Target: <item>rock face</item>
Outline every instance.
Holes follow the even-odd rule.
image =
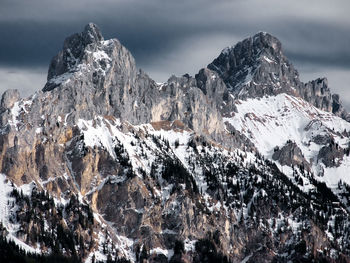
[[[104,40],[102,35],[98,27],[91,23],[87,25],[82,33],[73,34],[64,41],[63,50],[58,53],[52,60],[49,68],[47,80],[49,81],[53,78],[57,76],[61,75],[72,70],[74,66],[82,60],[84,55],[84,51],[90,43],[92,46],[97,45]],[[55,87],[50,87],[47,84],[44,90],[48,91]]]
[[[234,100],[230,95],[229,91],[226,86],[222,79],[220,78],[216,72],[206,68],[200,70],[198,74],[195,76],[197,83],[198,88],[209,98],[214,107],[218,109],[224,117],[228,113],[235,111],[235,107]]]
[[[307,169],[308,170],[310,170],[310,165],[306,160],[297,144],[291,141],[287,141],[287,143],[280,149],[277,147],[274,152],[272,156],[272,159],[277,161],[281,164],[284,165],[301,166]]]
[[[256,97],[261,97],[267,95],[274,95],[286,92],[295,94],[298,87],[301,84],[298,75],[298,73],[283,54],[281,44],[279,40],[267,33],[261,32],[253,37],[246,39],[232,47],[227,48],[222,51],[219,57],[218,57],[207,67],[217,72],[224,81],[234,95],[239,98]]]
[[[5,92],[1,99],[0,168],[0,197],[5,201],[0,202],[1,219],[9,237],[16,238],[43,252],[51,251],[88,262],[126,259],[132,262],[261,262],[261,258],[277,262],[292,261],[349,260],[349,198],[346,194],[346,184],[334,194],[327,186],[317,181],[298,144],[288,142],[271,156],[282,165],[307,167],[308,176],[296,168],[297,180],[280,172],[275,164],[257,151],[258,144],[247,130],[259,123],[266,127],[267,123],[278,126],[277,118],[267,113],[262,115],[248,113],[241,116],[243,102],[237,99],[259,98],[285,93],[299,98],[286,97],[290,104],[301,110],[294,114],[312,117],[325,114],[330,123],[337,117],[320,109],[344,115],[337,96],[331,96],[324,80],[304,85],[299,81],[297,72],[282,53],[280,41],[268,34],[261,33],[223,51],[215,61],[192,77],[187,74],[180,77],[171,76],[166,83],[158,84],[142,71],[137,69],[133,56],[117,39],[105,40],[96,25],[88,24],[82,33],[75,34],[65,39],[63,48],[51,62],[45,87],[27,99],[21,99],[15,90]],[[335,139],[347,140],[348,132],[329,131],[329,127],[317,122],[305,122],[306,128],[299,130],[308,134],[311,142],[319,145],[322,164],[331,166],[327,161],[335,150],[321,147]],[[283,104],[283,111],[278,109],[281,117],[288,116],[291,106]],[[254,121],[242,130],[238,124],[248,120]],[[316,110],[299,97],[306,99],[321,110]],[[300,180],[311,187],[303,189],[300,185]],[[337,121],[347,128],[344,120]]]
[[[328,144],[322,147],[318,154],[317,160],[319,161],[319,160],[328,167],[335,167],[340,165],[341,161],[343,158],[345,153],[344,149],[339,146],[334,140],[331,140]]]
[[[307,101],[308,101],[317,107],[321,109],[332,113],[350,122],[350,116],[343,107],[340,102],[339,95],[335,94],[332,95],[328,86],[328,82],[326,78],[320,78],[309,82],[305,84],[304,89],[300,91],[302,97]]]
[[[105,41],[97,27],[90,23],[82,33],[73,35],[65,40],[63,50],[52,60],[48,75],[48,81],[43,90],[45,92],[42,96],[53,96],[60,105],[44,111],[50,116],[58,109],[63,114],[68,114],[74,109],[68,121],[75,123],[79,118],[90,119],[97,115],[108,115],[127,120],[133,124],[140,124],[155,121],[181,119],[187,126],[207,135],[213,134],[215,136],[223,132],[224,128],[221,116],[216,108],[216,104],[198,89],[196,80],[188,75],[180,78],[171,77],[168,82],[159,86],[142,71],[136,69],[135,61],[131,54],[116,39]]]

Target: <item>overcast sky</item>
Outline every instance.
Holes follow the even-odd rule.
[[[305,81],[324,76],[328,78],[331,90],[340,94],[345,106],[350,110],[350,0],[344,0],[231,0],[79,0],[0,0],[0,93],[9,88],[18,88],[23,96],[27,96],[44,87],[49,61],[61,49],[64,38],[73,33],[82,31],[86,23],[93,22],[99,26],[105,38],[118,38],[133,54],[139,67],[146,71],[156,81],[164,81],[172,74],[180,75],[187,73],[193,75],[213,60],[223,48],[261,31],[269,32],[281,40],[285,53],[299,71],[301,79]]]

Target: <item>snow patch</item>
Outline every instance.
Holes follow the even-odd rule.
[[[349,142],[349,138],[345,138],[340,134],[345,130],[350,131],[350,123],[336,116],[331,113],[320,110],[304,100],[285,94],[278,94],[280,95],[267,97],[244,100],[240,100],[236,103],[237,111],[233,117],[223,119],[230,124],[250,139],[264,156],[271,159],[276,146],[283,147],[288,140],[296,143],[301,150],[306,160],[312,164],[312,168],[315,173],[320,171],[320,165],[317,161],[317,155],[322,146],[317,144],[313,141],[316,136],[323,136],[327,133],[331,134],[335,141],[341,147],[346,148]],[[345,158],[339,168],[324,168],[325,175],[324,180],[327,184],[335,184],[341,179],[348,183],[349,165],[349,158]]]
[[[150,250],[150,254],[152,255],[153,254],[161,254],[165,255],[168,259],[169,261],[174,254],[174,251],[172,249],[170,250],[163,249],[159,247],[156,248],[154,248]]]
[[[13,241],[21,248],[27,251],[27,252],[40,254],[41,252],[39,248],[34,249],[34,248],[29,246],[22,241],[16,237],[16,234],[19,229],[19,224],[13,223],[10,219],[12,212],[17,207],[9,207],[15,200],[14,198],[10,197],[10,193],[17,187],[8,180],[4,174],[0,174],[0,221],[7,230],[8,234],[6,238]],[[30,185],[22,186],[23,193],[29,193],[32,186]],[[21,191],[21,187],[17,190]]]

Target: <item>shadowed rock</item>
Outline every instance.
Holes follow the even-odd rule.
[[[289,141],[281,148],[275,148],[275,150],[272,156],[272,159],[276,161],[280,161],[278,162],[283,165],[294,166],[301,166],[307,169],[308,170],[310,170],[310,165],[306,160],[302,153],[302,152],[295,142]]]

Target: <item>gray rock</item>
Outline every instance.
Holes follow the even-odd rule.
[[[228,123],[224,123],[224,117],[235,113],[235,97],[246,96],[228,82],[235,79],[223,75],[218,70],[206,68],[201,70],[194,78],[186,74],[181,77],[172,76],[165,84],[156,84],[145,72],[138,70],[131,53],[116,40],[105,41],[96,26],[89,24],[83,32],[67,38],[62,51],[52,60],[45,88],[23,101],[14,90],[4,93],[2,101],[0,145],[0,171],[18,185],[35,181],[40,189],[46,190],[55,197],[70,197],[73,193],[84,197],[102,218],[93,221],[105,229],[89,229],[90,238],[99,240],[100,234],[113,236],[117,248],[126,246],[122,235],[134,240],[133,252],[138,244],[152,248],[173,249],[175,240],[200,240],[208,236],[214,236],[215,242],[230,260],[239,262],[252,253],[271,262],[274,256],[282,252],[281,247],[294,251],[285,245],[295,238],[301,239],[288,226],[288,219],[283,232],[274,232],[267,219],[278,219],[282,211],[285,218],[295,218],[295,209],[285,209],[294,201],[308,209],[309,201],[296,191],[274,165],[260,157],[251,164],[252,157],[243,151],[229,152],[232,148],[239,148],[245,151],[256,151],[253,143]],[[226,63],[236,67],[237,78],[246,78],[244,65],[252,65],[258,73],[253,76],[255,83],[244,86],[249,96],[259,96],[278,93],[272,76],[266,74],[267,69],[278,74],[283,80],[283,90],[288,91],[287,86],[298,78],[291,77],[295,72],[286,66],[273,65],[264,58],[258,65],[254,61],[261,56],[280,56],[280,42],[267,34],[261,33],[232,51],[236,58]],[[120,131],[127,133],[132,140],[133,153],[125,150],[121,143],[108,150],[101,146],[87,147],[81,130],[77,126],[79,119],[90,120],[93,127],[104,127],[108,130],[116,118],[122,119]],[[189,152],[187,168],[179,161],[180,156],[162,139],[148,133],[150,126],[156,129],[157,124],[168,123],[170,128],[185,130],[192,129],[195,133],[184,149]],[[300,226],[308,226],[303,231],[305,238],[312,235],[315,240],[310,242],[310,253],[331,247],[326,234],[308,218]],[[274,153],[274,158],[282,163],[307,166],[299,148],[290,142]],[[15,116],[9,113],[16,100],[19,104]],[[83,251],[87,256],[99,246],[90,244],[89,250]],[[131,160],[143,160],[143,166],[130,165]],[[206,183],[211,197],[201,195]],[[329,150],[324,150],[319,157],[326,160]],[[69,217],[80,219],[78,213],[71,212]],[[315,206],[305,211],[314,211],[322,206],[311,204]],[[150,124],[143,129],[133,125]],[[267,250],[259,248],[261,244],[266,244]],[[272,242],[275,237],[283,242]],[[117,141],[118,136],[110,139]]]
[[[246,39],[232,47],[224,49],[221,54],[207,67],[217,72],[229,88],[230,92],[237,98],[260,97],[267,95],[274,95],[285,92],[294,94],[297,87],[301,84],[299,78],[298,73],[283,54],[281,44],[279,40],[271,35],[263,32],[260,32],[254,36]]]
[[[13,108],[15,102],[16,102],[20,99],[20,95],[18,91],[19,90],[13,89],[11,90],[6,90],[2,95],[0,105],[0,124],[1,126],[5,126],[9,123],[8,122],[10,115],[10,109]],[[4,131],[8,129],[8,127],[6,127],[6,129],[3,128]]]
[[[61,75],[74,69],[77,64],[80,63],[85,51],[86,47],[91,44],[98,45],[104,40],[102,35],[98,27],[94,23],[89,23],[85,28],[83,32],[74,34],[70,36],[64,41],[63,50],[61,51],[53,58],[49,67],[47,79],[48,81],[52,79],[53,77]],[[56,87],[52,82],[47,82],[49,83],[44,87],[43,91],[49,91]]]
[[[20,99],[20,94],[18,90],[17,89],[13,89],[11,90],[6,90],[2,95],[1,101],[1,105],[0,106],[2,110],[7,109],[9,109],[13,107],[14,103]]]
[[[236,107],[234,101],[227,88],[224,82],[216,72],[211,70],[207,68],[203,68],[195,76],[197,82],[197,86],[209,99],[213,106],[217,108],[221,113],[224,116],[229,113],[236,111]]]
[[[272,159],[279,162],[281,165],[296,166],[301,166],[308,170],[310,170],[310,164],[307,162],[300,149],[295,142],[289,141],[287,141],[285,145],[281,148],[275,148],[275,150],[272,156]]]
[[[350,122],[350,115],[346,111],[341,104],[338,94],[331,94],[330,90],[328,86],[328,82],[326,78],[319,78],[304,84],[304,88],[300,90],[300,94],[302,98],[311,103],[318,108],[332,113]]]
[[[91,119],[97,115],[108,115],[126,120],[132,124],[138,124],[168,120],[169,121],[180,120],[188,127],[203,135],[216,139],[230,147],[232,143],[224,137],[227,133],[222,118],[223,112],[232,112],[235,108],[233,99],[228,94],[226,86],[216,73],[208,69],[202,70],[194,79],[188,75],[180,77],[171,76],[166,83],[159,86],[146,74],[141,70],[137,70],[134,58],[126,48],[116,39],[105,41],[94,25],[89,25],[82,33],[73,35],[65,40],[64,48],[52,61],[48,76],[48,81],[40,95],[35,99],[38,103],[32,106],[40,112],[47,114],[49,118],[56,116],[58,112],[65,115],[69,114],[68,123],[72,126],[79,119]],[[42,101],[48,99],[58,102],[54,105],[46,105],[42,107]],[[49,123],[56,123],[54,119]]]
[[[343,160],[344,154],[344,149],[342,148],[336,143],[332,140],[331,141],[328,145],[322,147],[319,152],[318,154],[317,161],[323,161],[321,162],[327,166],[325,167],[338,167],[341,163],[342,158]]]

